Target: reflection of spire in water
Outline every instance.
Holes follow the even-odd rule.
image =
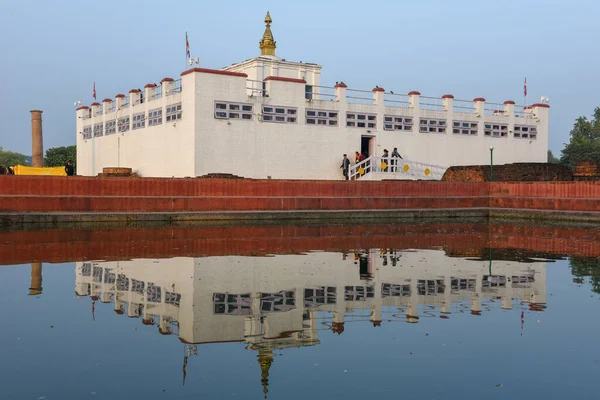
[[[185,382],[187,374],[187,367],[188,355],[184,356],[183,369],[183,387],[185,384]]]
[[[42,293],[42,263],[31,263],[31,281],[29,291],[29,295],[38,295]]]
[[[273,355],[271,350],[259,350],[258,360],[261,370],[261,383],[263,387],[264,398],[267,399],[268,388],[268,384],[269,372],[271,365],[273,361]]]
[[[523,335],[524,321],[524,311],[522,311],[521,314],[521,336]]]

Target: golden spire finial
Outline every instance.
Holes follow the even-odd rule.
[[[271,365],[273,361],[273,355],[271,350],[259,350],[258,360],[261,370],[261,383],[263,387],[263,392],[265,400],[267,398],[268,388],[268,384],[269,370]]]
[[[261,51],[261,55],[266,55],[275,56],[276,43],[273,37],[270,27],[272,20],[269,12],[267,12],[266,16],[264,21],[266,25],[265,31],[262,39],[259,44]]]

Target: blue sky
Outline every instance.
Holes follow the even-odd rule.
[[[597,0],[506,0],[339,1],[231,1],[225,2],[185,1],[51,1],[15,0],[0,2],[0,92],[3,96],[0,112],[0,147],[31,155],[30,109],[44,110],[44,148],[74,144],[76,139],[74,101],[92,102],[92,86],[95,81],[99,101],[168,76],[178,77],[185,67],[185,33],[187,29],[193,58],[198,56],[202,67],[218,68],[259,55],[258,43],[264,30],[263,18],[267,9],[271,12],[278,56],[291,60],[323,64],[322,85],[330,85],[342,79],[350,88],[369,89],[377,85],[400,94],[417,89],[424,95],[437,96],[452,92],[456,98],[469,99],[481,96],[494,103],[510,99],[523,103],[523,79],[528,79],[529,104],[546,95],[551,101],[550,148],[556,155],[566,142],[575,117],[590,114],[599,103],[600,81],[598,77],[597,26],[600,4]]]

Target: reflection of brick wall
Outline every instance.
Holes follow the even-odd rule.
[[[315,250],[346,252],[357,249],[383,248],[388,249],[434,249],[443,248],[449,256],[464,257],[487,257],[489,245],[494,249],[494,258],[511,259],[511,251],[516,249],[521,256],[526,257],[528,252],[536,252],[530,257],[547,257],[551,255],[563,255],[600,256],[600,231],[592,228],[561,228],[540,226],[484,223],[472,224],[426,224],[330,226],[277,226],[129,228],[96,230],[74,229],[55,229],[49,230],[0,232],[0,265],[23,264],[35,260],[54,263],[101,259],[108,261],[139,258],[160,258],[237,255],[295,254]]]

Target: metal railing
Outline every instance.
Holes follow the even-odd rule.
[[[374,104],[373,92],[371,91],[364,90],[346,89],[346,100],[348,103],[361,104]]]
[[[466,113],[473,114],[475,109],[474,104],[474,102],[466,100],[459,100],[455,99],[454,101],[453,99],[453,112],[456,113]]]
[[[443,111],[444,109],[443,103],[443,99],[439,98],[423,96],[420,96],[420,108],[426,110],[439,111]]]
[[[311,86],[311,91],[307,90],[305,98],[308,100],[335,101],[336,99],[336,91],[335,87],[323,86]]]
[[[384,102],[385,106],[396,107],[401,107],[408,108],[410,104],[409,100],[409,96],[405,94],[396,94],[392,92],[384,92]]]
[[[267,97],[266,89],[263,85],[264,82],[262,81],[247,79],[246,82],[246,88],[249,96],[252,97]]]
[[[484,108],[484,114],[487,115],[506,115],[504,109],[504,104],[486,102]]]
[[[375,157],[373,156],[351,166],[349,170],[349,179],[354,180],[359,179],[367,174],[376,172],[391,173],[403,175],[410,179],[433,180],[441,180],[441,179],[447,168],[442,166],[422,163],[417,161],[407,160],[395,157]]]

